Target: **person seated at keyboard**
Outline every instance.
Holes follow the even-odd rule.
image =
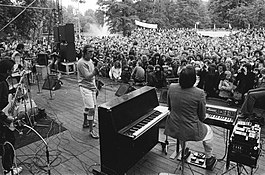
[[[203,123],[206,113],[206,95],[204,91],[194,86],[196,79],[196,73],[195,68],[191,65],[187,65],[181,70],[179,79],[179,83],[174,83],[170,84],[168,91],[168,96],[167,101],[170,114],[166,121],[165,130],[164,134],[171,137],[183,141],[203,141],[204,148],[206,157],[206,169],[212,170],[216,162],[216,158],[212,155],[213,147],[213,132],[210,126]]]

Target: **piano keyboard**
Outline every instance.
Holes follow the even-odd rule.
[[[138,121],[134,124],[128,128],[124,129],[122,129],[119,133],[123,134],[124,135],[132,138],[136,138],[143,134],[144,132],[159,122],[165,117],[169,114],[168,107],[161,106],[157,106],[153,111],[139,121]]]
[[[220,121],[222,122],[233,123],[234,121],[231,117],[216,115],[217,114],[212,114],[206,113],[206,118]]]
[[[216,126],[222,127],[228,129],[232,129],[235,124],[235,123],[237,120],[237,109],[233,108],[226,107],[214,105],[208,104],[206,104],[206,116],[204,122],[204,123]]]

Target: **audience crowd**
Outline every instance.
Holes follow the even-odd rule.
[[[95,49],[93,62],[96,64],[101,63],[100,74],[103,77],[108,77],[114,81],[126,83],[133,83],[137,85],[147,85],[159,88],[167,87],[170,82],[176,82],[183,67],[189,64],[193,65],[196,69],[197,73],[197,79],[196,86],[204,90],[208,97],[215,97],[224,99],[232,103],[243,103],[244,95],[251,89],[259,88],[264,86],[265,76],[264,60],[265,58],[265,29],[243,29],[235,33],[228,36],[220,37],[212,37],[202,36],[194,30],[174,29],[175,30],[143,29],[134,29],[128,37],[116,36],[92,37],[83,38],[76,42],[76,61],[82,57],[82,46],[88,43],[92,44]],[[56,45],[49,47],[48,45],[34,44],[31,42],[20,42],[16,41],[12,42],[4,41],[0,44],[0,55],[1,59],[13,59],[17,63],[15,69],[19,70],[25,68],[34,70],[34,58],[40,53],[47,53],[51,62],[50,67],[54,69],[60,69],[60,62],[65,61],[60,56],[60,52]]]

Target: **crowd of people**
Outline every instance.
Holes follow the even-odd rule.
[[[116,36],[110,37],[92,37],[84,38],[76,42],[76,57],[78,61],[82,56],[82,46],[87,43],[92,44],[95,50],[93,60],[96,63],[101,62],[103,65],[100,70],[100,75],[120,82],[127,83],[131,82],[140,85],[147,85],[159,88],[166,87],[169,79],[173,79],[177,80],[181,71],[187,64],[191,64],[196,68],[197,78],[196,86],[204,90],[208,97],[216,97],[224,99],[231,103],[243,104],[244,95],[251,89],[263,86],[265,70],[264,71],[265,39],[265,30],[261,29],[241,30],[228,36],[220,37],[212,37],[202,36],[194,30],[188,30],[180,29],[168,30],[140,29],[140,28],[133,31],[129,37]],[[0,47],[1,58],[11,58],[17,63],[15,69],[23,67],[35,68],[33,64],[28,64],[27,58],[37,57],[38,53],[44,52],[50,55],[51,63],[51,67],[58,69],[60,62],[64,61],[58,56],[60,54],[57,47],[52,47],[29,44],[21,44],[17,42],[9,43],[3,41]]]

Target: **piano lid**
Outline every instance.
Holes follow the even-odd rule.
[[[114,130],[118,131],[124,127],[135,121],[152,110],[159,105],[156,91],[154,87],[153,87],[146,86],[141,88],[124,95],[115,98],[99,106],[99,120],[105,118],[110,118],[112,124],[114,128]],[[111,115],[100,115],[102,110],[109,111],[107,112]]]
[[[156,90],[155,89],[154,87],[147,86],[143,86],[145,87],[140,88],[129,93],[123,95],[119,97],[114,98],[109,101],[106,102],[98,106],[100,107],[108,109],[110,109],[123,103],[130,100],[147,92],[152,90]]]

